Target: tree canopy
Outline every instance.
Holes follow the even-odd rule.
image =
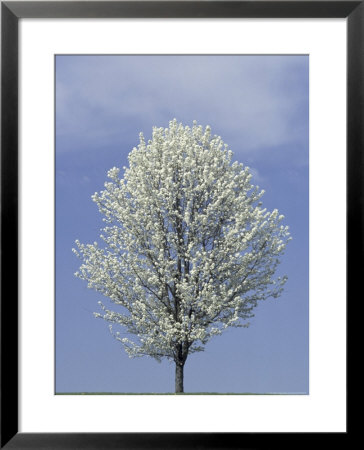
[[[276,209],[271,212],[262,207],[261,198],[265,192],[252,184],[252,175],[248,167],[232,160],[232,152],[219,136],[212,135],[209,125],[204,128],[195,122],[192,127],[185,126],[173,119],[167,128],[153,128],[151,139],[147,142],[141,133],[139,145],[128,155],[129,167],[109,169],[104,189],[92,196],[106,222],[100,237],[102,243],[82,244],[77,239],[75,252],[83,261],[76,275],[87,282],[88,286],[109,298],[117,307],[112,310],[100,302],[102,310],[94,315],[108,321],[113,334],[131,357],[148,355],[158,360],[169,358],[182,368],[189,354],[203,350],[208,341],[228,328],[246,326],[258,301],[281,294],[286,277],[276,277],[276,270],[289,237],[288,227],[282,224],[283,217]],[[115,331],[113,324],[123,327]]]

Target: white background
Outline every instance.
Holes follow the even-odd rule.
[[[299,432],[314,431],[331,432],[346,431],[346,381],[345,377],[346,345],[345,227],[346,213],[346,20],[250,20],[245,19],[185,20],[55,20],[21,19],[20,24],[20,141],[21,243],[20,360],[20,432],[27,432],[248,432]],[[58,53],[111,53],[116,54],[158,53],[305,54],[310,56],[310,395],[297,396],[54,396],[54,55]]]

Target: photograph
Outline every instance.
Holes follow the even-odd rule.
[[[296,394],[309,394],[308,363],[308,324],[309,124],[309,56],[302,55],[55,55],[55,178],[56,298],[55,313],[56,335],[55,362],[56,394]]]

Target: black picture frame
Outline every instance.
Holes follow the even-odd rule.
[[[254,433],[18,433],[18,323],[8,317],[16,318],[18,314],[18,185],[18,86],[18,21],[22,18],[234,18],[347,18],[347,226],[347,304],[362,288],[358,286],[363,273],[363,218],[364,188],[363,184],[364,114],[364,1],[241,1],[85,1],[51,1],[7,1],[1,2],[1,177],[1,436],[0,447],[8,449],[82,449],[102,449],[106,448],[135,449],[182,449],[186,448],[201,449],[254,448],[269,447],[277,443],[282,447],[295,447],[295,443],[306,444],[313,436],[316,445],[327,441],[327,433]],[[346,445],[350,430],[348,425],[346,433],[333,433],[336,443]]]

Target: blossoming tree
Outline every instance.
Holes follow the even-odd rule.
[[[110,181],[105,183],[105,190],[91,196],[104,216],[106,224],[101,237],[103,244],[82,244],[77,239],[75,252],[83,261],[77,276],[87,282],[89,287],[108,297],[117,307],[114,311],[108,309],[100,302],[102,312],[94,315],[110,322],[110,329],[115,338],[121,342],[130,357],[147,355],[158,360],[165,358],[175,361],[175,392],[183,392],[183,369],[189,354],[203,350],[208,341],[228,328],[245,326],[259,300],[279,296],[287,277],[275,277],[276,269],[289,237],[288,227],[281,225],[282,218],[276,210],[269,212],[259,202],[264,192],[251,184],[249,168],[232,161],[232,153],[219,136],[213,136],[208,126],[204,129],[195,122],[191,128],[172,120],[167,128],[154,128],[151,140],[147,142],[140,133],[140,144],[129,153],[129,168],[124,167],[124,175],[120,178],[120,169],[114,167],[107,173]],[[112,324],[121,325],[124,334],[114,330]]]

